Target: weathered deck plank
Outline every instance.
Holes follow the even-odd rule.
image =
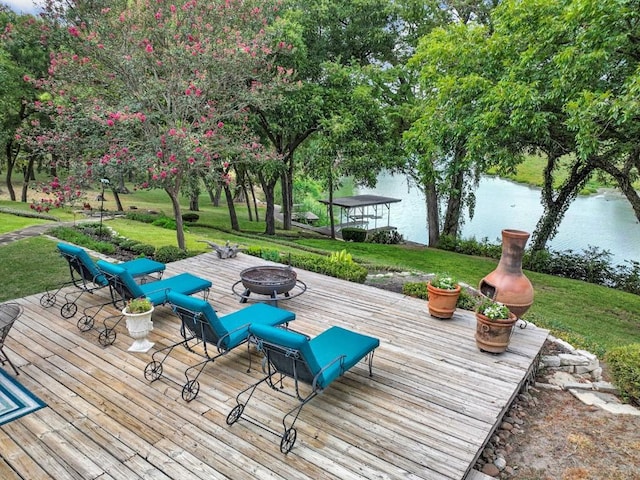
[[[298,442],[286,457],[278,451],[278,438],[244,420],[228,427],[224,419],[235,403],[235,395],[260,377],[259,356],[252,350],[252,371],[248,374],[249,352],[242,347],[208,365],[200,378],[200,395],[188,404],[181,399],[184,369],[199,362],[201,358],[179,347],[164,365],[164,376],[150,384],[142,372],[154,351],[179,340],[179,323],[168,307],[158,307],[154,313],[154,329],[149,338],[157,344],[147,355],[126,352],[131,342],[123,322],[116,327],[117,337],[113,346],[103,347],[97,341],[102,318],[118,312],[109,306],[98,315],[96,329],[82,334],[75,325],[85,308],[109,299],[106,290],[81,297],[75,318],[61,319],[58,306],[43,310],[36,295],[19,300],[26,310],[11,332],[6,349],[22,373],[19,380],[47,403],[49,407],[0,427],[1,478],[28,477],[35,472],[38,478],[201,478],[346,479],[375,478],[464,479],[533,365],[548,332],[531,326],[515,332],[508,352],[497,356],[479,352],[473,339],[475,321],[471,313],[458,311],[450,321],[433,320],[428,314],[425,301],[300,270],[297,275],[308,285],[305,294],[278,304],[298,314],[292,328],[315,336],[333,324],[378,337],[382,343],[375,353],[373,378],[369,378],[365,366],[356,366],[304,409],[297,422]],[[221,260],[211,253],[167,265],[165,277],[186,271],[214,281],[209,299],[221,316],[243,307],[231,290],[243,269],[267,262],[242,254],[233,259]],[[279,432],[282,416],[293,404],[291,398],[260,388],[246,411]],[[266,299],[253,295],[248,303]]]

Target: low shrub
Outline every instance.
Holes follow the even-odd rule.
[[[159,218],[160,214],[156,213],[142,212],[134,211],[136,212],[127,212],[126,217],[127,219],[151,224],[157,219]]]
[[[197,222],[200,218],[198,214],[194,212],[188,212],[181,215],[184,222]]]
[[[640,403],[640,343],[635,343],[612,349],[606,354],[605,359],[610,370],[611,375],[623,398]]]
[[[137,255],[148,257],[154,257],[156,249],[153,245],[138,243],[133,245],[128,249]]]
[[[0,207],[0,213],[4,213],[26,218],[35,218],[39,219],[55,221],[59,221],[59,218],[52,215],[43,213],[37,212],[33,210],[23,210],[6,207]]]
[[[402,291],[404,295],[410,296],[421,299],[428,300],[428,294],[426,282],[408,282],[403,284]],[[456,306],[461,309],[471,311],[475,310],[479,302],[479,297],[471,293],[466,289],[462,287]]]
[[[361,228],[350,227],[346,227],[341,230],[342,237],[344,241],[363,242],[366,240],[367,235],[367,231]]]
[[[119,237],[122,239],[118,242],[120,247],[121,248],[127,250],[133,251],[134,246],[139,244],[140,242],[136,240],[130,239],[128,239],[124,237]]]
[[[154,259],[159,262],[164,263],[169,263],[187,258],[189,255],[187,252],[175,246],[165,246],[158,248],[155,252]]]
[[[422,299],[427,300],[428,297],[427,286],[426,282],[408,282],[403,284],[402,289],[402,294],[409,296]]]
[[[160,217],[155,219],[152,223],[152,225],[171,230],[176,230],[176,223],[175,219],[166,216],[162,216]]]
[[[334,252],[328,257],[330,262],[339,263],[354,263],[353,259],[351,254],[346,251],[348,250],[342,249],[344,250]]]
[[[374,232],[367,235],[366,240],[367,243],[385,244],[389,245],[394,244],[400,244],[404,242],[403,236],[396,230],[381,230]]]
[[[311,271],[346,280],[363,284],[366,279],[368,272],[366,268],[352,261],[351,262],[331,261],[328,256],[312,254],[282,254],[276,250],[272,249],[265,249],[255,246],[250,246],[245,251],[245,253],[268,260],[285,264]]]

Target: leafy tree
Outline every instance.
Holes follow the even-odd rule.
[[[533,250],[542,249],[553,235],[571,202],[594,172],[603,171],[611,175],[634,206],[635,212],[640,212],[637,193],[629,185],[638,175],[637,123],[638,113],[638,33],[639,15],[638,2],[597,2],[590,0],[567,0],[559,2],[528,0],[504,2],[493,11],[490,28],[472,24],[448,27],[434,32],[425,38],[413,61],[420,65],[425,99],[423,115],[413,128],[410,138],[428,154],[460,158],[459,170],[475,169],[478,174],[493,166],[507,171],[516,167],[525,153],[542,153],[547,158],[542,199],[545,211],[538,223],[532,243]],[[561,166],[569,170],[568,178],[554,189],[554,181]],[[456,144],[461,154],[456,156]],[[428,175],[429,169],[421,170]]]
[[[273,82],[287,82],[287,72],[274,63],[276,55],[288,51],[288,45],[274,37],[270,25],[276,22],[277,3],[233,0],[212,3],[193,0],[178,5],[162,0],[150,3],[141,0],[129,2],[77,2],[76,8],[60,9],[60,4],[51,5],[50,11],[62,14],[67,31],[74,40],[72,52],[62,51],[53,56],[51,67],[57,91],[67,98],[68,103],[84,107],[82,117],[104,130],[108,148],[90,162],[117,167],[119,163],[134,165],[144,187],[164,189],[170,198],[177,227],[177,241],[180,248],[185,247],[179,196],[183,185],[204,172],[216,171],[222,163],[231,161],[241,155],[255,162],[267,161],[272,157],[248,134],[246,105],[263,103]]]
[[[37,124],[40,120],[32,104],[37,98],[39,91],[32,80],[46,75],[49,57],[48,46],[51,41],[51,31],[46,23],[31,15],[19,15],[0,4],[0,141],[5,162],[0,161],[0,167],[6,166],[5,179],[10,199],[16,201],[16,196],[12,181],[13,171],[19,164],[21,145],[15,138],[16,132],[28,118]],[[26,188],[32,174],[35,156],[28,151],[28,161],[23,166],[25,185],[22,198],[26,202]]]
[[[348,158],[352,149],[348,142],[361,143],[367,135],[357,129],[363,122],[340,121],[340,117],[347,112],[361,112],[364,104],[371,108],[366,114],[372,118],[383,115],[380,102],[367,101],[359,105],[354,103],[364,91],[376,96],[380,93],[366,86],[372,82],[367,76],[370,71],[382,68],[382,63],[392,60],[396,38],[393,2],[386,0],[367,0],[356,2],[341,0],[289,0],[283,10],[282,26],[288,40],[294,47],[286,65],[294,71],[300,87],[282,97],[281,101],[264,107],[254,106],[257,129],[264,141],[273,146],[281,163],[271,165],[259,174],[267,202],[266,233],[273,234],[276,230],[271,204],[276,182],[281,179],[283,196],[282,203],[285,228],[290,228],[294,171],[296,166],[295,155],[299,148],[314,137],[325,136],[324,143],[329,142],[333,135],[330,129],[339,122],[343,131],[347,127],[350,132],[341,134],[340,156]],[[370,159],[367,173],[379,171],[383,166],[379,156]],[[348,75],[353,75],[348,83],[342,80]],[[356,71],[365,67],[370,70]],[[316,169],[318,173],[326,170]]]

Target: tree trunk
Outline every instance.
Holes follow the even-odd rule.
[[[291,215],[293,203],[292,198],[291,184],[287,173],[283,173],[281,177],[282,195],[282,207],[281,211],[283,218],[283,229],[290,230],[292,226],[291,221]]]
[[[199,211],[199,195],[198,193],[194,193],[190,195],[189,211]]]
[[[257,199],[255,194],[255,190],[253,181],[252,181],[250,175],[249,178],[249,184],[251,195],[254,210],[255,216],[255,221],[258,222],[259,220],[259,213]]]
[[[640,172],[640,148],[639,150],[630,153],[624,163],[622,168],[619,168],[613,163],[604,158],[596,158],[592,162],[600,169],[612,176],[631,205],[637,219],[640,221],[640,196],[631,183],[631,173],[634,168]]]
[[[459,231],[460,219],[462,208],[462,202],[461,198],[464,179],[464,172],[458,171],[452,179],[452,185],[449,191],[445,220],[442,231],[442,234],[457,238]]]
[[[438,245],[440,236],[440,224],[438,202],[438,197],[435,182],[425,185],[425,198],[427,215],[428,235],[428,247],[435,247]]]
[[[240,231],[240,229],[234,201],[233,194],[229,186],[225,183],[223,187],[225,194],[227,206],[229,211],[229,215],[231,224],[231,229],[235,231]]]
[[[179,188],[168,188],[164,187],[166,192],[170,198],[172,205],[173,212],[176,224],[176,229],[177,243],[178,247],[182,250],[186,250],[185,238],[184,236],[182,215],[181,214],[181,208],[179,202]]]
[[[28,159],[28,163],[23,169],[23,174],[24,180],[21,195],[21,202],[27,203],[28,192],[30,181],[35,179],[34,165],[37,157],[33,154],[29,154]]]
[[[266,180],[261,172],[259,176],[266,202],[265,223],[265,234],[270,235],[275,235],[275,201],[274,197],[275,193],[275,185],[277,180]]]
[[[13,140],[9,139],[5,145],[5,150],[7,162],[6,183],[7,188],[11,201],[16,201],[16,197],[14,189],[12,183],[12,176],[13,170],[15,163],[17,155],[17,151],[15,157],[13,152]]]
[[[115,202],[116,202],[116,207],[117,211],[124,211],[124,207],[123,207],[119,194],[119,188],[112,187],[111,190],[113,194]]]
[[[544,172],[544,181],[541,199],[544,211],[536,226],[532,239],[531,248],[533,252],[545,250],[547,244],[556,234],[561,221],[570,205],[584,186],[595,168],[592,163],[582,164],[578,161],[573,164],[568,177],[559,189],[553,190],[553,173],[555,169],[558,157],[549,156],[548,162]]]
[[[329,201],[328,206],[328,213],[330,224],[330,238],[336,240],[335,227],[335,221],[333,213],[333,196],[334,190],[333,173],[331,169],[329,169],[327,178],[328,188]]]

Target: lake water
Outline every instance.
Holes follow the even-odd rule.
[[[590,246],[596,246],[612,253],[612,264],[622,264],[626,260],[640,261],[640,226],[628,201],[619,193],[611,192],[588,196],[580,196],[571,205],[561,223],[557,234],[547,247],[557,251],[572,250],[579,253]],[[505,228],[524,230],[532,233],[543,211],[540,201],[540,189],[526,186],[495,177],[483,177],[476,192],[476,206],[474,218],[470,220],[466,217],[462,232],[462,238],[474,237],[479,240],[486,238],[495,243],[500,243],[501,230]],[[390,224],[396,227],[406,240],[424,244],[428,242],[426,223],[426,209],[424,196],[416,187],[409,187],[405,177],[385,174],[379,177],[377,187],[373,189],[358,187],[354,194],[373,194],[403,199],[400,203],[391,204],[390,215]]]

